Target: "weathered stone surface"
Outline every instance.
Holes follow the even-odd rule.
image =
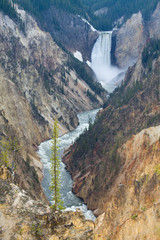
[[[133,65],[137,60],[146,42],[149,38],[160,38],[160,27],[159,29],[160,21],[160,3],[158,3],[156,8],[151,17],[149,21],[144,21],[141,12],[132,15],[132,17],[123,24],[120,29],[113,31],[113,35],[112,56],[112,60],[113,64],[117,64],[120,68],[126,68],[129,66]]]
[[[4,180],[11,180],[11,174],[7,167],[6,168],[3,164],[0,168],[0,178]]]
[[[136,14],[133,14],[131,18],[115,33],[116,37],[116,47],[115,52],[116,64],[121,68],[125,68],[129,66],[129,65],[133,65],[136,62],[139,55],[142,50],[142,48],[145,43],[147,38],[147,34],[145,28],[145,26],[143,20],[142,15],[140,12]]]
[[[125,163],[123,167],[119,173],[107,199],[106,203],[104,203],[105,214],[101,215],[96,221],[96,227],[95,231],[102,234],[104,236],[114,240],[122,240],[145,239],[147,240],[152,239],[158,240],[160,236],[160,221],[159,217],[160,207],[159,197],[160,183],[159,173],[160,167],[160,144],[159,140],[160,132],[160,126],[144,130],[138,134],[134,136],[119,149],[120,155],[123,159]]]
[[[87,239],[94,240],[94,223],[91,221],[85,221],[84,217],[82,213],[78,211],[74,212],[58,212],[60,211],[53,212],[49,206],[44,204],[39,201],[35,201],[27,195],[25,191],[19,189],[19,187],[13,184],[9,184],[9,183],[0,179],[0,238],[4,240],[19,239],[47,239],[57,240],[59,239],[63,240],[68,239],[72,240]]]
[[[160,1],[157,6],[157,7],[152,15],[150,20],[148,24],[148,26],[149,34],[150,38],[160,38],[160,27],[159,29],[160,23]]]
[[[82,54],[84,61],[91,60],[91,53],[93,46],[95,42],[98,37],[98,33],[85,21],[79,16],[77,15],[70,14],[61,10],[52,7],[44,13],[44,25],[46,30],[50,32],[55,39],[59,42],[68,50],[73,53],[77,51],[78,51]]]
[[[94,15],[99,16],[106,14],[107,14],[108,10],[108,8],[106,7],[99,9],[94,12]]]
[[[88,85],[83,81],[72,67],[68,65],[69,55],[58,46],[53,40],[50,34],[43,31],[39,28],[35,20],[28,14],[24,11],[17,8],[18,13],[21,17],[25,27],[23,31],[17,24],[8,17],[0,13],[0,104],[0,136],[9,137],[16,137],[21,147],[18,154],[15,159],[17,167],[15,173],[15,180],[17,184],[31,192],[35,196],[38,192],[38,197],[43,195],[42,190],[38,179],[42,179],[42,166],[35,152],[41,141],[51,138],[52,134],[52,129],[55,117],[59,120],[60,134],[63,134],[74,129],[78,124],[77,113],[86,110],[92,109],[94,105],[85,93],[89,90],[94,94]],[[98,105],[104,101],[98,96]],[[10,162],[14,161],[11,157]]]

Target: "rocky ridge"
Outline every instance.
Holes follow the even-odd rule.
[[[131,18],[127,20],[127,22],[115,33],[116,39],[116,46],[115,53],[116,63],[120,68],[124,68],[127,66],[132,65],[136,62],[141,50],[145,43],[147,38],[147,33],[144,24],[143,18],[141,13],[140,12],[137,14],[133,14]],[[114,39],[114,35],[113,33],[113,37]]]
[[[141,52],[143,47],[146,43],[148,39],[153,38],[159,38],[160,36],[159,26],[160,22],[160,3],[158,3],[156,8],[151,17],[149,21],[144,21],[141,12],[132,15],[132,17],[125,22],[120,28],[121,29],[115,30],[113,32],[113,42],[112,51],[114,55],[113,62],[115,64],[121,68],[126,68],[129,66],[133,65],[137,61],[138,57]]]

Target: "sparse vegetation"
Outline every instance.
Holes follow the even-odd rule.
[[[87,91],[87,95],[92,102],[98,102],[97,97],[88,90]]]
[[[12,157],[15,158],[15,153],[19,151],[19,147],[18,143],[17,138],[13,138],[13,139],[10,138],[6,139],[3,137],[0,141],[0,166],[3,165],[7,167],[9,167],[9,157],[11,153],[12,155]]]
[[[148,209],[147,208],[146,206],[142,207],[141,206],[141,211],[144,212]]]
[[[124,105],[128,104],[129,101],[139,92],[143,89],[143,86],[141,82],[137,81],[133,84],[133,86],[132,87],[128,87],[127,91],[124,91],[125,86],[123,86],[123,85],[116,89],[113,94],[110,94],[110,99],[108,100],[107,101],[103,106],[103,108],[106,108],[112,101],[112,104],[116,107],[122,107]]]
[[[155,172],[158,177],[160,177],[160,164],[157,164],[155,167]]]
[[[32,231],[34,234],[38,239],[42,239],[43,235],[42,226],[41,228],[41,223],[39,222],[35,223],[33,223],[31,227]]]
[[[152,68],[153,60],[158,58],[160,55],[160,40],[158,39],[150,39],[148,43],[144,48],[142,54],[142,63],[145,68],[148,68],[148,71],[151,72]]]
[[[137,214],[133,214],[131,217],[132,220],[137,220],[138,216]]]
[[[84,80],[94,92],[98,95],[99,95],[104,92],[104,90],[99,82],[94,81],[92,74],[89,70],[86,69],[86,67],[85,63],[83,63],[78,60],[72,56],[71,55],[68,61],[68,64],[67,64],[70,69],[74,69],[76,72],[78,77]]]

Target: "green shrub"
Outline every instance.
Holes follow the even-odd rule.
[[[131,217],[132,220],[137,220],[138,216],[137,214],[133,214]]]

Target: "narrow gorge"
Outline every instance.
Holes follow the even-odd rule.
[[[111,56],[112,36],[112,32],[100,32],[98,38],[93,47],[91,55],[91,67],[96,75],[97,79],[108,92],[112,92],[116,88],[117,84],[120,84],[124,75],[123,71],[111,65]],[[86,218],[89,219],[95,220],[95,218],[91,211],[88,211],[84,203],[79,199],[71,192],[73,184],[70,176],[65,169],[65,165],[61,162],[61,187],[60,192],[61,190],[62,201],[64,202],[64,206],[68,209],[74,210],[77,208],[81,209],[84,213]],[[60,157],[62,158],[65,148],[69,147],[79,136],[81,134],[85,131],[89,124],[89,120],[93,121],[98,110],[93,111],[81,113],[79,117],[79,124],[78,128],[74,131],[59,138],[60,144],[59,143],[60,153]],[[51,179],[49,169],[50,169],[51,147],[51,140],[43,143],[39,146],[38,152],[41,158],[41,161],[44,165],[44,178],[42,182],[43,188],[48,200],[52,202],[51,192],[49,191],[49,187],[51,183]]]
[[[160,240],[160,122],[160,3],[156,0],[146,3],[142,0],[131,4],[130,0],[124,3],[123,0],[111,1],[82,0],[68,1],[49,0],[36,2],[28,0],[13,0],[13,3],[7,0],[3,0],[0,4],[0,155],[0,238],[4,240],[14,239],[85,240],[93,239],[98,240],[143,240]],[[49,207],[52,202],[49,189],[50,181],[50,154],[52,130],[55,118],[57,118],[60,130],[60,137],[61,179],[61,192],[66,211],[55,211]]]
[[[121,58],[121,69],[131,65],[128,69],[121,86],[116,89],[104,105],[103,109],[99,113],[95,124],[91,125],[87,133],[81,136],[77,141],[69,150],[64,158],[67,168],[71,172],[74,181],[73,190],[76,195],[84,199],[88,206],[98,217],[96,221],[96,233],[100,238],[117,239],[159,239],[159,218],[157,214],[159,211],[159,175],[158,171],[160,162],[159,147],[159,130],[160,109],[159,100],[160,93],[159,82],[159,39],[153,40],[153,32],[150,36],[150,22],[154,20],[156,25],[160,19],[160,15],[158,15],[159,3],[147,25],[145,26],[141,13],[135,14],[118,30],[113,32],[113,38],[116,43],[115,54]],[[135,43],[135,48],[129,45]],[[94,55],[98,58],[98,53]],[[156,37],[159,33],[155,32]],[[132,38],[132,42],[128,39]],[[114,38],[116,34],[116,41]],[[141,47],[145,45],[144,49]]]

